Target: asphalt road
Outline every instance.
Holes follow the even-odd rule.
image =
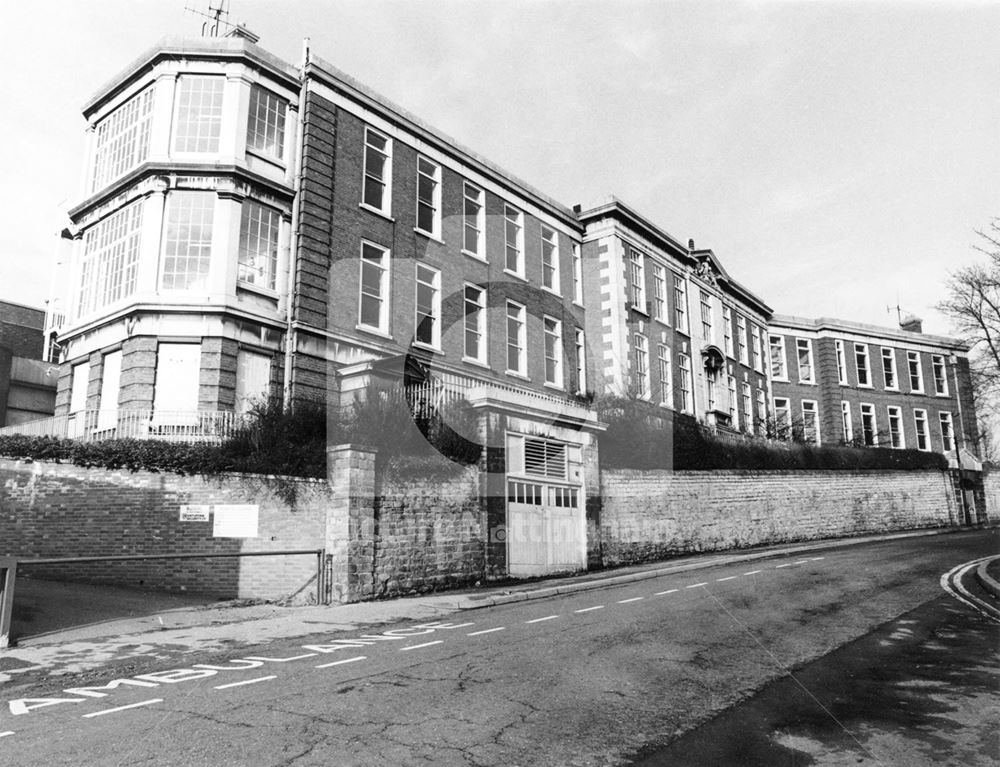
[[[18,692],[19,700],[4,699],[0,711],[0,763],[15,765],[610,765],[645,759],[647,764],[669,764],[671,744],[690,757],[684,764],[986,764],[993,741],[963,739],[964,721],[997,721],[1000,625],[943,592],[939,577],[959,564],[999,552],[995,531],[974,532],[854,546],[684,573],[546,600],[450,614],[438,622],[378,627],[367,633],[313,635],[223,657],[190,658],[183,668],[135,668],[116,678],[77,678]],[[923,696],[934,701],[894,717],[885,712],[911,705]],[[887,737],[919,728],[924,741]],[[746,713],[755,700],[764,708]]]

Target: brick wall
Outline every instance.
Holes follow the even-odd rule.
[[[286,504],[260,477],[232,475],[215,479],[159,473],[97,470],[62,464],[31,463],[2,458],[0,462],[0,555],[43,558],[137,554],[220,553],[322,548],[328,495],[326,483],[306,480],[290,480],[296,488],[295,505]],[[281,598],[291,596],[304,600],[314,595],[315,556],[286,556],[152,561],[145,563],[111,563],[24,568],[28,575],[161,589],[203,592],[222,597]],[[246,539],[214,538],[212,522],[179,522],[179,507],[183,504],[259,504],[259,537]]]
[[[654,560],[683,552],[695,552],[888,531],[951,525],[957,522],[955,502],[946,473],[938,472],[717,472],[712,473],[614,470],[602,472],[601,542],[603,563],[609,565]]]

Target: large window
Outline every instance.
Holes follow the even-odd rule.
[[[667,307],[666,288],[666,275],[665,268],[658,264],[652,263],[652,279],[653,289],[652,312],[653,317],[658,320],[665,323],[669,323]]]
[[[665,344],[658,344],[658,369],[659,385],[660,403],[669,407],[673,408],[673,392],[670,348]]]
[[[882,347],[881,352],[883,368],[883,380],[885,389],[898,389],[898,383],[896,374],[895,353],[892,348]]]
[[[523,214],[515,208],[505,204],[504,209],[505,231],[505,269],[519,276],[524,278],[524,251],[523,228]]]
[[[836,358],[838,374],[838,380],[841,385],[848,385],[846,357],[845,346],[843,340],[836,340],[835,343]]]
[[[225,78],[221,76],[181,75],[178,82],[174,130],[174,150],[178,152],[201,153],[217,153],[219,149],[223,107],[223,93]]]
[[[748,342],[747,331],[747,323],[746,318],[738,314],[737,317],[737,336],[738,358],[741,363],[745,364],[749,364]]]
[[[878,436],[876,418],[874,405],[863,402],[860,406],[863,442],[865,446],[878,446]]]
[[[888,406],[887,411],[888,417],[890,444],[892,448],[905,448],[905,439],[903,431],[902,415],[901,408],[897,406]]]
[[[464,359],[486,364],[486,290],[479,286],[467,284],[464,289]]]
[[[634,335],[635,358],[636,364],[634,382],[637,396],[641,398],[648,398],[650,391],[649,358],[648,349],[648,341],[644,335],[638,333]]]
[[[934,384],[935,395],[947,396],[949,391],[945,361],[944,357],[940,355],[932,355],[932,369]]]
[[[803,400],[801,404],[802,410],[802,426],[803,438],[805,442],[818,445],[820,444],[820,432],[817,401]]]
[[[211,192],[182,191],[172,193],[168,200],[167,222],[165,235],[161,285],[164,290],[204,291],[208,288],[211,256],[211,247],[216,196]]]
[[[560,288],[559,277],[559,265],[557,233],[548,227],[542,226],[541,231],[542,286],[558,294]]]
[[[703,338],[710,342],[712,338],[713,329],[711,300],[709,295],[704,291],[700,289],[700,310]]]
[[[155,377],[153,408],[161,417],[166,414],[194,413],[198,408],[201,345],[194,343],[160,343],[158,348]]]
[[[811,341],[808,339],[797,338],[796,343],[799,381],[803,383],[815,383],[815,372],[813,362],[813,358]]]
[[[920,353],[915,351],[908,351],[907,358],[911,391],[920,393],[924,392],[923,373],[921,364]]]
[[[756,391],[757,416],[757,422],[763,428],[767,421],[766,396],[763,389],[758,388]]]
[[[562,363],[563,359],[562,344],[562,323],[554,318],[544,315],[543,320],[544,344],[545,384],[562,387],[563,383]]]
[[[418,157],[417,164],[416,229],[433,237],[440,237],[441,225],[441,204],[440,200],[441,190],[441,166],[422,157]]]
[[[90,369],[89,362],[83,362],[72,366],[71,394],[70,399],[70,414],[75,413],[85,410],[87,406],[87,398],[89,383],[89,377]]]
[[[117,350],[103,355],[101,375],[101,385],[97,428],[101,431],[117,427],[118,401],[119,397],[122,361],[122,350]]]
[[[853,431],[850,404],[848,401],[841,401],[842,430],[842,436],[844,444],[851,444],[853,441]]]
[[[775,430],[775,437],[778,439],[787,440],[791,435],[791,413],[790,400],[787,398],[776,397],[773,399]]]
[[[271,360],[271,355],[240,348],[237,357],[237,366],[235,388],[235,407],[237,412],[246,413],[256,404],[266,402],[270,394]]]
[[[728,401],[728,410],[730,418],[730,424],[732,428],[739,429],[740,422],[737,396],[737,379],[733,376],[728,374],[727,379]]]
[[[526,376],[526,328],[525,319],[526,311],[524,306],[512,301],[507,301],[506,310],[507,344],[507,372]]]
[[[753,368],[760,373],[764,373],[766,369],[764,365],[761,329],[757,326],[751,323],[751,344],[753,364]]]
[[[440,317],[441,313],[440,298],[440,284],[441,276],[439,271],[419,263],[416,266],[416,293],[415,342],[421,344],[436,348],[440,347]]]
[[[136,202],[118,211],[89,229],[84,238],[84,254],[81,265],[81,279],[77,313],[79,317],[129,296],[135,291],[139,257],[139,246],[142,222],[142,202]]]
[[[642,312],[646,312],[645,299],[645,279],[644,258],[643,254],[634,248],[630,248],[629,263],[630,261],[630,298],[632,307]]]
[[[389,138],[366,126],[365,131],[365,152],[362,203],[367,206],[386,215],[391,215],[391,167],[392,143]]]
[[[284,159],[285,125],[288,101],[257,85],[252,86],[248,117],[247,148],[258,151],[278,160]]]
[[[955,449],[955,442],[952,415],[950,412],[939,412],[939,420],[941,432],[943,449],[946,453]]]
[[[583,291],[583,262],[581,252],[581,246],[577,243],[572,243],[573,290],[573,301],[579,305],[583,305],[584,298]]]
[[[484,194],[483,190],[468,182],[464,182],[463,218],[464,222],[463,248],[465,252],[478,258],[485,258],[483,239],[485,224],[485,213]]]
[[[238,260],[238,281],[259,286],[272,290],[276,289],[280,216],[278,211],[247,199],[242,205],[240,244]]]
[[[675,326],[677,330],[686,333],[688,332],[687,309],[687,302],[686,285],[683,278],[675,275],[673,279],[674,285],[675,319],[676,319]]]
[[[678,355],[679,381],[681,408],[684,413],[692,413],[694,408],[692,397],[693,383],[690,356],[680,352]]]
[[[577,392],[584,395],[587,386],[586,363],[586,347],[584,330],[576,327],[575,334],[576,368]]]
[[[860,344],[856,343],[854,346],[855,350],[855,357],[858,386],[865,387],[870,387],[871,385],[869,374],[869,356],[867,344]]]
[[[98,123],[95,129],[95,148],[94,169],[91,190],[96,191],[146,159],[149,152],[150,135],[153,101],[153,91],[151,86],[130,99]]]
[[[725,354],[730,358],[735,357],[732,324],[732,312],[729,306],[723,306],[722,311],[724,346]]]
[[[923,451],[930,451],[927,412],[923,409],[914,409],[914,420],[917,449]]]
[[[389,251],[372,243],[362,242],[361,249],[359,303],[359,326],[371,330],[388,333],[389,303]]]
[[[754,433],[754,422],[752,404],[752,395],[750,383],[744,382],[741,385],[741,395],[743,410],[745,428],[748,433]]]
[[[785,354],[784,337],[780,335],[771,335],[769,338],[771,369],[771,374],[773,379],[780,380],[787,380],[787,368]]]

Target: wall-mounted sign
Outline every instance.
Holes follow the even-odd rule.
[[[210,518],[211,505],[180,505],[179,522],[208,522]]]
[[[214,518],[213,537],[239,538],[253,538],[258,536],[258,527],[259,507],[255,504],[235,504],[231,505],[214,505]]]

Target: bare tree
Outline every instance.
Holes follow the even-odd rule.
[[[1000,398],[1000,218],[994,218],[986,229],[976,231],[982,241],[972,246],[986,257],[985,261],[962,267],[951,274],[946,283],[947,297],[938,304],[938,309],[952,320],[957,334],[971,346],[970,369],[977,408],[982,423],[979,431],[989,433],[988,423],[997,417],[997,403]]]

